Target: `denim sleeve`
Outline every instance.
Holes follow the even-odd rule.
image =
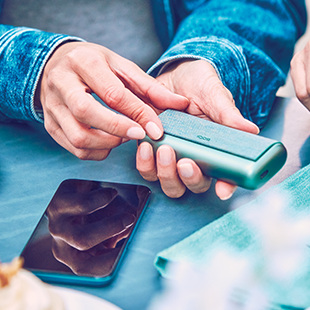
[[[153,0],[153,7],[158,33],[163,44],[168,49],[161,57],[148,71],[153,77],[161,74],[172,61],[182,58],[199,59],[204,59],[213,65],[224,85],[230,90],[239,109],[244,117],[256,123],[259,127],[263,127],[266,122],[277,91],[280,86],[284,85],[293,53],[295,43],[305,30],[307,17],[305,4],[303,0],[288,1],[278,0],[220,0],[183,0],[179,2],[175,0]]]
[[[44,66],[55,48],[64,42],[69,41],[80,41],[81,39],[64,35],[50,33],[34,29],[22,27],[15,27],[7,25],[0,25],[0,91],[1,95],[0,100],[0,122],[13,120],[26,121],[37,121],[42,122],[42,118],[36,112],[34,108],[34,94]]]

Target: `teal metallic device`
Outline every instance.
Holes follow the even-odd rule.
[[[171,146],[175,150],[177,159],[184,158],[192,158],[198,165],[204,174],[239,186],[248,189],[256,189],[262,186],[282,168],[287,158],[287,153],[285,147],[281,142],[228,127],[193,116],[183,112],[172,110],[167,110],[159,115],[164,129],[164,136],[159,140],[155,141],[147,137],[139,142],[146,141],[152,144],[155,152],[159,146],[166,144]]]

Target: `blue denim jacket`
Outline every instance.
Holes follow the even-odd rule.
[[[307,20],[305,2],[301,0],[152,0],[152,5],[155,23],[163,46],[167,49],[157,63],[152,66],[148,72],[154,76],[160,74],[171,61],[181,58],[191,58],[204,59],[213,65],[223,83],[233,95],[236,105],[244,116],[261,127],[265,124],[279,87],[284,85],[296,41],[304,33]]]
[[[185,58],[204,59],[213,65],[224,85],[230,90],[233,95],[237,106],[245,117],[261,126],[265,123],[274,100],[277,89],[284,84],[295,42],[304,33],[306,25],[306,8],[303,0],[189,0],[152,0],[155,21],[160,39],[166,51],[162,56],[148,71],[151,75],[156,76],[162,72],[167,64],[176,59]],[[34,109],[34,96],[37,84],[45,64],[53,51],[63,42],[82,39],[59,34],[55,34],[29,28],[0,25],[0,121],[15,120],[30,120],[43,121]]]

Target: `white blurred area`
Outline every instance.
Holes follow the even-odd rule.
[[[300,38],[296,45],[295,49],[295,53],[301,50],[305,46],[306,42],[310,40],[310,0],[306,0],[306,2],[308,13],[308,24],[306,33]],[[289,73],[286,84],[278,90],[277,95],[277,96],[282,97],[294,97],[295,93],[293,85],[291,78]]]
[[[203,233],[188,249],[194,250],[197,245],[199,249],[196,253],[201,257],[197,260],[181,260],[171,261],[167,268],[169,277],[164,280],[164,290],[152,302],[147,310],[255,310],[304,309],[303,303],[308,307],[308,300],[303,299],[304,290],[298,291],[299,276],[308,278],[308,270],[303,269],[308,260],[308,241],[310,237],[310,216],[294,211],[289,206],[294,198],[290,196],[290,192],[273,190],[268,193],[261,199],[241,210],[232,222],[226,220],[226,225],[239,229],[237,225],[242,228],[238,237],[233,238],[240,238],[237,243],[224,234],[218,240],[214,240],[215,245],[208,245],[212,248],[201,251],[201,247],[206,245]],[[245,239],[241,235],[249,229]],[[244,241],[244,247],[239,245]],[[279,304],[288,305],[283,307]]]

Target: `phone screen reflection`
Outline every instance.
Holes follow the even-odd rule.
[[[31,270],[66,273],[82,276],[105,277],[110,274],[115,267],[141,214],[150,193],[149,189],[143,186],[82,180],[66,180],[61,183],[29,241],[21,255],[24,259],[24,267]]]

